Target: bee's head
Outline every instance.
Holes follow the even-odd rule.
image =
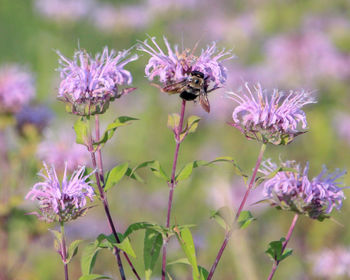
[[[204,74],[202,72],[198,71],[192,71],[190,75],[190,80],[191,86],[195,88],[199,88],[203,86],[204,80]]]

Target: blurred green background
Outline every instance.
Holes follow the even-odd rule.
[[[93,54],[101,51],[104,46],[118,50],[127,49],[146,39],[148,34],[157,37],[160,45],[164,34],[172,44],[191,48],[198,40],[200,49],[215,40],[218,46],[233,50],[237,58],[226,63],[228,70],[227,88],[216,91],[209,96],[212,109],[209,115],[196,104],[188,104],[187,115],[196,114],[202,118],[195,134],[191,134],[181,146],[178,168],[188,162],[197,159],[210,160],[220,156],[233,156],[246,173],[250,175],[259,151],[259,143],[245,139],[238,131],[226,124],[231,118],[235,102],[224,97],[225,91],[237,90],[243,81],[260,82],[267,88],[279,87],[284,90],[305,88],[313,91],[319,103],[306,107],[309,131],[285,147],[268,146],[265,158],[296,160],[302,163],[310,162],[312,176],[317,176],[324,163],[331,171],[335,168],[349,169],[350,165],[350,117],[350,2],[346,0],[322,1],[313,0],[279,1],[180,0],[116,1],[0,0],[0,64],[15,63],[26,66],[34,73],[36,80],[36,93],[35,104],[43,104],[50,108],[55,116],[42,134],[24,138],[11,126],[6,128],[4,145],[8,151],[10,171],[0,173],[2,193],[7,193],[1,208],[2,217],[11,210],[10,221],[2,220],[6,251],[0,252],[11,269],[10,279],[63,279],[63,269],[58,255],[53,250],[52,237],[45,225],[22,214],[35,208],[33,204],[23,201],[23,197],[37,180],[36,174],[42,166],[37,149],[42,141],[62,137],[68,146],[74,141],[73,123],[77,117],[65,113],[63,104],[56,100],[59,82],[57,49],[70,59],[78,46]],[[170,173],[175,145],[171,131],[167,127],[167,114],[180,111],[180,98],[161,93],[146,80],[143,69],[150,57],[142,53],[140,59],[126,66],[133,74],[136,91],[114,102],[106,114],[100,117],[103,128],[116,116],[125,115],[140,118],[131,125],[120,129],[103,150],[105,169],[126,161],[133,166],[143,161],[158,159],[166,171]],[[223,230],[210,218],[210,210],[227,205],[236,210],[244,189],[242,179],[233,173],[232,167],[225,163],[195,170],[191,178],[179,184],[175,192],[172,224],[197,224],[193,230],[199,263],[209,270],[224,236]],[[215,279],[265,279],[270,271],[272,263],[264,253],[268,243],[285,235],[294,214],[251,204],[246,207],[258,219],[247,229],[235,233],[216,271]],[[350,279],[350,263],[345,274],[323,276],[314,268],[323,249],[345,248],[350,256],[349,199],[345,203],[340,213],[334,213],[334,221],[319,222],[304,218],[300,219],[289,245],[294,249],[293,255],[280,265],[274,279]],[[145,184],[125,179],[108,194],[113,216],[121,233],[133,222],[146,221],[164,224],[168,193],[168,186],[145,169],[139,174],[147,180]],[[68,240],[81,239],[92,241],[100,232],[109,233],[102,206],[96,206],[84,217],[67,225]],[[95,272],[119,278],[113,255],[103,251],[96,261]],[[143,233],[137,233],[131,237],[137,257],[134,261],[139,272],[143,270]],[[191,279],[190,267],[175,264],[168,269],[175,279]],[[185,257],[174,239],[169,246],[168,261]],[[80,275],[79,253],[70,265],[70,279],[78,279]],[[160,260],[154,278],[160,279]],[[350,185],[350,178],[346,174],[345,185]]]

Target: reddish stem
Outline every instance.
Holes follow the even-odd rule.
[[[166,223],[166,227],[169,228],[170,224],[170,221],[172,205],[174,189],[176,185],[176,181],[175,179],[176,173],[176,169],[178,157],[180,145],[182,141],[181,142],[180,136],[182,131],[185,112],[186,100],[182,100],[182,104],[179,124],[178,127],[176,127],[174,131],[175,135],[176,145],[172,169],[171,181],[169,183],[170,190],[169,191],[168,206]],[[168,241],[166,238],[163,242],[162,257],[162,280],[165,280],[166,272],[166,265],[167,245]]]
[[[234,222],[236,222],[240,215],[243,209],[248,197],[251,190],[254,184],[255,179],[259,168],[266,148],[266,144],[262,144],[257,161],[256,162],[254,170],[247,189],[236,214]],[[217,256],[211,268],[209,275],[208,274],[207,280],[208,280],[212,279],[213,275],[218,264],[226,247],[229,240],[232,235],[233,231],[233,228],[227,232],[225,236],[225,238],[220,248]]]
[[[283,255],[283,253],[290,239],[294,229],[299,216],[297,215],[299,214],[295,214],[295,215],[292,222],[287,234],[285,242],[283,244],[281,252],[281,255]],[[268,280],[271,280],[273,277],[275,273],[280,262],[281,261],[275,261],[272,267],[272,269],[268,278]]]
[[[102,160],[102,156],[100,147],[97,148],[97,162],[95,154],[93,150],[93,141],[92,136],[90,131],[89,147],[88,148],[90,152],[93,168],[98,170],[95,174],[96,182],[104,209],[108,222],[111,231],[116,239],[117,243],[121,242],[112,218],[110,212],[107,198],[103,189],[104,179]],[[116,257],[121,277],[123,280],[126,279],[124,270],[122,262],[120,255],[120,249],[114,246],[114,253]],[[133,272],[137,278],[139,280],[141,279],[131,261],[129,257],[126,253],[122,251],[123,254]],[[95,130],[96,140],[98,143],[100,136],[99,120],[98,116],[95,116]]]
[[[61,223],[61,233],[62,237],[61,244],[61,255],[64,266],[64,268],[65,280],[69,280],[68,271],[68,264],[66,263],[67,257],[67,251],[65,237],[64,229],[64,225],[65,224]]]

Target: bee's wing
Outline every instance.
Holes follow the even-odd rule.
[[[202,90],[199,95],[199,102],[203,109],[208,113],[210,112],[210,104],[208,99],[207,94],[204,90]]]
[[[181,93],[182,89],[186,86],[188,82],[187,79],[185,79],[179,82],[168,85],[162,88],[162,91],[167,93],[172,94]]]

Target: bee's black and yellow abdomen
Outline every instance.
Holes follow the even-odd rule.
[[[185,90],[186,91],[181,92],[180,95],[181,98],[187,101],[192,101],[194,100],[199,96],[193,92]]]

